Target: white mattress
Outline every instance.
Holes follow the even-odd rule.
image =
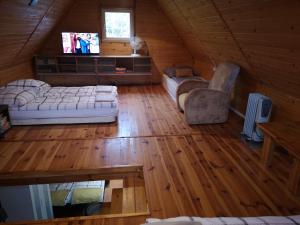
[[[71,110],[92,109],[96,109],[117,108],[117,99],[115,96],[111,96],[107,101],[104,99],[100,101],[97,101],[96,96],[85,96],[83,97],[55,97],[57,98],[49,97],[39,97],[34,99],[30,102],[25,105],[21,106],[10,106],[10,110],[13,111],[50,111]]]
[[[176,103],[176,92],[178,85],[176,81],[170,78],[165,74],[163,74],[162,81],[163,86],[165,89],[169,94]]]
[[[176,95],[177,89],[180,83],[185,80],[201,80],[206,81],[201,77],[191,77],[177,78],[177,82],[176,80],[169,77],[165,74],[163,74],[162,81],[163,86],[165,89],[176,103]]]
[[[41,119],[60,118],[79,118],[83,117],[87,118],[92,117],[111,116],[115,116],[115,118],[118,114],[118,109],[116,108],[100,108],[98,109],[89,109],[67,110],[55,110],[35,111],[36,110],[28,111],[10,111],[10,117],[14,119],[12,120],[29,119]]]
[[[87,86],[83,87],[52,87],[38,94],[33,100],[26,104],[21,106],[11,105],[9,107],[10,117],[13,125],[47,124],[87,123],[99,123],[116,121],[118,114],[118,109],[117,88],[113,86]]]
[[[209,218],[201,217],[190,217],[184,216],[165,219],[147,218],[146,220],[146,224],[153,225],[157,223],[162,224],[168,225],[173,224],[188,224],[211,225],[246,225],[244,224],[253,225],[296,225],[300,223],[300,215],[293,215],[291,216],[272,216],[250,217],[213,217]]]
[[[52,87],[39,94],[39,97],[69,97],[75,97],[92,96],[103,93],[113,93],[117,96],[117,87],[113,86],[84,86],[80,87]]]

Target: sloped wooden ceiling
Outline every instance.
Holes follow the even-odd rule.
[[[40,0],[36,6],[29,6],[29,0],[2,0],[0,3],[0,47],[1,51],[0,58],[0,85],[12,80],[31,77],[33,76],[32,65],[32,56],[37,53],[42,44],[63,15],[69,8],[73,2],[73,0]]]
[[[299,55],[300,47],[300,34],[299,30],[300,22],[300,1],[296,0],[203,0],[157,0],[164,11],[173,23],[189,50],[196,60],[195,66],[199,68],[204,76],[209,77],[207,70],[203,70],[203,55],[207,55],[213,64],[224,61],[231,61],[241,65],[242,69],[236,88],[236,93],[234,106],[244,113],[248,92],[259,91],[271,97],[275,104],[277,111],[275,115],[285,118],[288,117],[299,121],[300,106],[299,102],[300,94],[300,59]]]

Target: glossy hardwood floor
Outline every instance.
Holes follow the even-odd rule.
[[[277,155],[273,164],[278,166],[267,170],[260,166],[260,146],[252,146],[241,140],[239,133],[242,128],[242,121],[236,116],[232,114],[228,123],[219,125],[188,126],[184,121],[182,114],[176,110],[175,105],[161,86],[119,87],[120,99],[120,114],[118,123],[106,125],[62,125],[40,126],[14,127],[0,143],[0,182],[4,182],[5,177],[10,175],[59,172],[87,170],[96,170],[102,167],[124,165],[143,165],[144,176],[151,217],[158,217],[162,218],[187,215],[192,216],[246,216],[269,215],[287,215],[300,213],[300,198],[292,195],[285,187],[286,175],[289,171],[289,162],[287,156]],[[124,218],[79,220],[75,219],[69,220],[68,224],[140,224],[145,220],[145,216]],[[59,220],[52,224],[62,224],[66,221]]]

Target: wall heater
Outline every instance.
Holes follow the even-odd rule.
[[[271,113],[272,107],[272,101],[267,97],[259,93],[250,93],[248,99],[247,108],[245,117],[243,130],[242,134],[246,136],[247,140],[251,140],[256,142],[260,142],[263,141],[263,134],[261,130],[255,125],[258,123],[266,123],[269,121]]]

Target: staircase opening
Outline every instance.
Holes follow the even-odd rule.
[[[149,215],[148,201],[147,200],[142,167],[136,166],[127,166],[123,167],[106,168],[100,173],[94,173],[86,174],[81,171],[80,176],[77,177],[73,175],[67,176],[60,180],[55,176],[45,176],[39,177],[40,184],[29,183],[31,184],[12,186],[0,186],[0,193],[5,193],[4,195],[0,194],[0,199],[3,208],[7,211],[8,217],[7,222],[19,221],[42,220],[59,220],[62,218],[74,217],[81,216],[79,217],[107,218],[133,216]],[[15,182],[20,184],[20,179],[12,180],[6,182],[10,184]],[[20,198],[22,195],[22,207],[20,207]],[[32,180],[34,177],[28,177],[27,181]],[[85,178],[84,180],[78,179],[78,177]],[[26,182],[23,176],[23,182]],[[71,177],[75,178],[72,181]]]

